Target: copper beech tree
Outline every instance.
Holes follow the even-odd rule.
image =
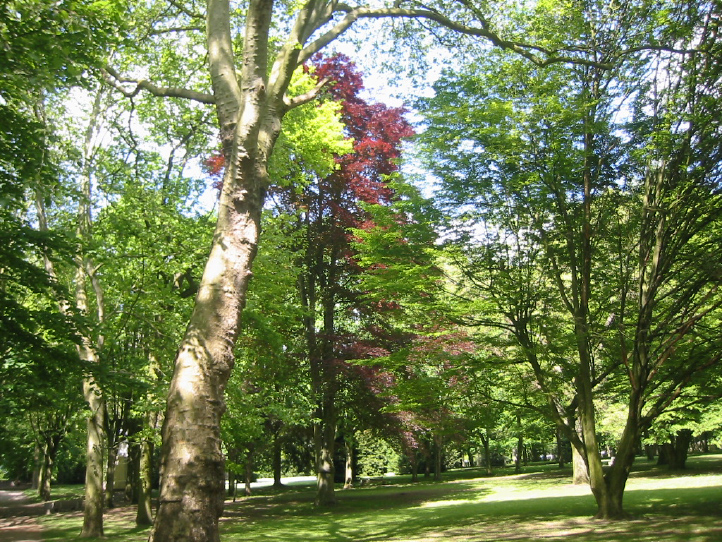
[[[234,348],[259,238],[262,206],[269,185],[268,164],[286,112],[312,100],[319,94],[327,81],[321,80],[316,90],[294,98],[286,94],[294,72],[361,19],[394,18],[425,23],[416,30],[421,31],[430,25],[465,34],[515,52],[539,65],[560,62],[592,63],[578,47],[554,50],[505,38],[494,31],[488,16],[495,12],[493,5],[484,10],[464,2],[428,7],[416,2],[397,1],[383,6],[316,0],[281,7],[273,0],[250,0],[245,7],[245,25],[234,36],[230,20],[239,12],[225,0],[208,0],[205,6],[207,61],[212,91],[160,86],[159,82],[126,78],[110,66],[106,68],[107,79],[129,97],[143,90],[159,96],[192,99],[215,107],[226,166],[220,197],[217,224],[189,324],[177,354],[162,432],[160,504],[150,537],[150,541],[219,541],[218,520],[223,510],[224,469],[220,435],[220,421],[224,408],[223,392],[234,364]],[[194,17],[196,7],[182,2],[171,2],[181,13]]]

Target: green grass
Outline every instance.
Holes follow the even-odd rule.
[[[422,482],[412,485],[406,477],[391,478],[389,484],[338,491],[338,504],[329,510],[313,507],[313,487],[295,487],[280,491],[268,489],[225,506],[227,514],[221,521],[221,536],[224,541],[262,542],[295,540],[312,541],[461,541],[512,540],[516,542],[536,540],[569,541],[583,539],[587,542],[608,541],[612,542],[667,541],[715,542],[722,539],[722,455],[690,457],[689,469],[682,473],[671,473],[641,459],[628,483],[624,507],[633,519],[619,522],[604,522],[591,519],[597,508],[588,488],[569,485],[569,471],[547,466],[534,468],[520,476],[509,475],[509,469],[492,477],[482,476],[480,471],[466,469],[448,472],[443,483]],[[106,540],[139,542],[147,538],[148,530],[136,528],[133,523],[134,514],[129,511],[106,519]],[[58,541],[77,537],[83,517],[76,516],[47,516],[41,519],[45,527],[44,541]]]

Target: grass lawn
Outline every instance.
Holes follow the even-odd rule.
[[[226,514],[221,521],[221,536],[224,542],[285,541],[442,541],[541,540],[558,541],[567,540],[637,542],[679,541],[718,542],[722,540],[722,455],[691,457],[684,473],[671,473],[640,459],[629,481],[625,498],[625,508],[633,519],[627,521],[605,522],[590,519],[597,509],[589,488],[569,484],[570,471],[551,466],[515,476],[502,468],[496,476],[488,477],[473,469],[450,471],[442,483],[422,482],[413,485],[403,476],[387,479],[388,484],[337,491],[339,503],[330,510],[313,507],[313,487],[295,487],[280,491],[260,490],[254,496],[227,503]],[[128,508],[115,511],[106,516],[106,540],[143,542],[149,530],[134,527],[134,511]],[[77,537],[83,517],[75,515],[43,517],[44,541],[57,541]]]

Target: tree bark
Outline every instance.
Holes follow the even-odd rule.
[[[43,458],[39,489],[39,494],[43,501],[49,501],[51,497],[51,483],[53,471],[58,449],[63,436],[62,434],[53,433],[44,437],[44,444],[42,448],[43,454]]]
[[[118,442],[108,446],[105,482],[105,507],[109,509],[114,507],[115,477],[118,449]]]
[[[572,447],[572,466],[573,472],[572,476],[574,485],[584,485],[589,484],[589,476],[586,464],[583,457],[575,447]]]
[[[434,481],[441,481],[442,477],[442,459],[443,443],[441,435],[435,434],[433,438],[434,452]]]
[[[273,488],[278,489],[283,488],[282,479],[282,439],[277,431],[274,435],[272,454],[273,478],[274,479]]]
[[[344,489],[348,489],[353,487],[354,475],[353,463],[354,459],[354,448],[352,440],[349,439],[345,441],[345,449],[346,455],[345,468],[344,485]]]
[[[253,476],[254,454],[255,446],[251,444],[248,449],[246,454],[245,467],[245,473],[244,480],[245,486],[244,491],[246,496],[252,495],[251,484],[253,480]]]

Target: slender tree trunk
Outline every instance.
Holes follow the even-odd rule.
[[[114,507],[115,479],[115,475],[118,451],[118,446],[117,442],[108,446],[105,482],[105,507],[109,509]]]
[[[433,439],[434,451],[434,481],[441,481],[442,477],[442,457],[443,445],[442,438],[439,434],[435,434]]]
[[[418,469],[419,465],[418,456],[418,452],[415,450],[410,458],[411,462],[412,476],[411,482],[418,482]]]
[[[138,505],[138,489],[140,482],[140,454],[141,442],[131,442],[127,441],[127,446],[126,471],[125,484],[123,491],[124,497],[127,502],[133,505]]]
[[[481,436],[482,443],[484,450],[485,458],[484,463],[486,470],[487,475],[491,475],[493,472],[491,462],[490,448],[490,444],[489,439],[485,436]]]
[[[249,497],[252,493],[251,489],[251,485],[253,478],[254,454],[255,446],[252,444],[250,444],[246,455],[245,466],[245,475],[244,479],[245,485],[245,495]]]
[[[565,466],[564,455],[564,449],[561,429],[558,426],[556,429],[557,456],[559,468],[563,468]]]
[[[138,503],[135,522],[139,526],[152,525],[152,466],[153,444],[152,439],[146,436],[141,439],[139,446],[138,487]],[[149,413],[147,417],[149,422],[149,426],[155,426],[154,415]]]
[[[53,434],[45,437],[45,443],[43,447],[43,459],[42,474],[40,480],[39,493],[43,501],[49,501],[51,497],[51,484],[55,461],[58,449],[63,436],[58,434]]]
[[[33,490],[37,490],[39,491],[43,465],[43,453],[41,444],[36,440],[34,447],[33,462],[32,484],[31,486]]]
[[[345,466],[344,489],[348,489],[353,487],[354,473],[353,465],[354,457],[354,448],[352,440],[349,439],[345,441],[345,445],[346,459]]]
[[[274,479],[273,486],[275,489],[279,489],[283,487],[282,480],[282,438],[280,438],[277,431],[274,435],[272,454],[273,478]]]

